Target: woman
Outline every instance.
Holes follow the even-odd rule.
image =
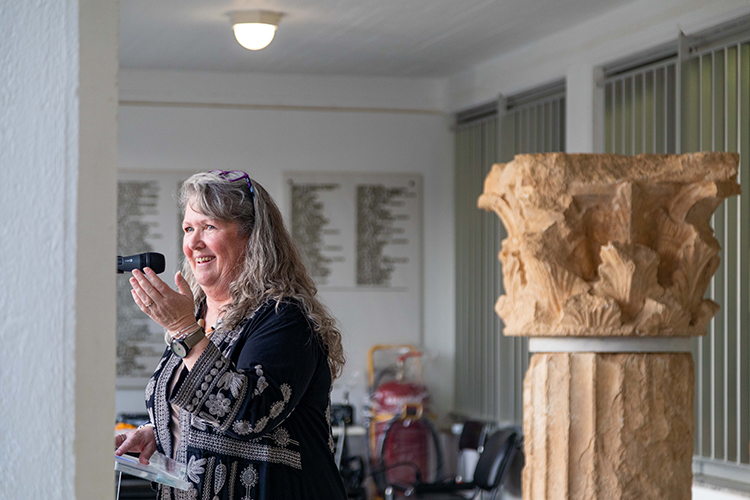
[[[174,276],[178,291],[169,288],[152,270],[134,271],[131,280],[133,298],[140,309],[165,328],[168,346],[145,390],[146,403],[151,423],[116,439],[117,455],[130,451],[140,452],[144,464],[156,450],[187,464],[187,475],[192,487],[187,492],[161,486],[158,499],[346,499],[344,486],[333,459],[333,444],[329,424],[331,380],[340,374],[344,361],[340,334],[328,312],[315,297],[316,290],[283,224],[280,212],[265,190],[242,172],[214,171],[193,175],[180,187],[179,200],[183,214],[183,250],[185,258],[182,272]]]

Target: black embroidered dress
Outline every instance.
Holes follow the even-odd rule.
[[[181,360],[167,349],[146,388],[146,404],[154,429],[159,451],[187,464],[190,491],[183,491],[161,486],[158,500],[184,499],[219,500],[321,499],[342,500],[346,498],[344,486],[334,462],[329,422],[331,377],[326,355],[299,306],[293,301],[281,303],[277,310],[275,301],[267,303],[232,331],[220,329],[212,335],[211,341],[190,372],[183,370],[171,394],[167,394],[169,382]],[[173,451],[173,439],[169,430],[170,402],[180,408],[178,449]]]

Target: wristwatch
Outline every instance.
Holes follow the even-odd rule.
[[[205,336],[205,331],[200,325],[198,328],[189,334],[182,338],[172,338],[170,345],[172,351],[177,357],[183,358],[187,356],[191,349],[201,341]]]

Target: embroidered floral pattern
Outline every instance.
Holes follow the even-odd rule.
[[[285,383],[280,386],[280,389],[284,398],[285,403],[289,402],[290,398],[291,398],[292,390],[291,386]]]
[[[247,421],[242,420],[236,421],[233,425],[233,429],[237,434],[242,435],[246,435],[252,432],[252,425]]]
[[[258,473],[253,465],[249,465],[242,473],[240,477],[240,481],[249,489],[257,485],[258,483]]]
[[[195,483],[199,483],[200,477],[205,471],[204,466],[206,462],[206,458],[198,459],[197,460],[195,456],[191,456],[188,463],[186,468],[188,477],[191,481]]]
[[[261,433],[266,426],[269,420],[269,416],[264,416],[256,421],[256,425],[254,431],[257,433]]]
[[[169,381],[176,367],[182,360],[176,356],[170,356],[167,361],[162,371],[159,373],[155,390],[156,395],[154,398],[153,408],[149,406],[150,421],[155,424],[155,436],[164,454],[168,456],[172,456],[172,442],[169,430],[170,414],[170,406],[166,399],[167,387]]]
[[[151,378],[148,383],[145,390],[145,401],[149,401],[154,392],[155,387],[156,383],[156,379],[155,378]]]
[[[223,487],[226,479],[227,469],[226,465],[222,464],[218,464],[215,469],[214,490],[217,494]]]
[[[207,429],[206,422],[197,416],[192,414],[191,419],[191,425],[196,428],[204,431]]]
[[[215,470],[216,457],[208,457],[208,461],[206,467],[206,474],[204,478],[202,489],[202,500],[211,500],[211,487],[210,487],[213,482],[213,474]]]
[[[276,444],[281,447],[286,447],[290,441],[290,437],[289,433],[286,429],[279,427],[273,432],[272,437]]]
[[[285,404],[283,401],[276,401],[271,407],[270,412],[270,416],[271,418],[275,418],[279,416],[282,412],[284,408]]]
[[[223,395],[220,391],[217,395],[211,394],[205,404],[211,414],[216,416],[220,418],[224,416],[229,409],[231,404],[231,400]]]
[[[171,402],[183,408],[187,411],[193,413],[198,411],[207,402],[208,398],[214,391],[217,382],[228,368],[229,364],[228,360],[224,359],[218,349],[213,343],[209,343],[204,352],[194,366],[186,381],[181,387],[176,396],[173,397]],[[205,382],[207,389],[202,389]]]
[[[255,366],[256,375],[259,377],[256,384],[256,387],[253,393],[256,396],[260,395],[268,386],[268,383],[265,377],[261,364]]]
[[[255,427],[248,421],[241,420],[234,422],[233,429],[237,434],[242,435],[246,435],[254,432],[259,433],[263,431],[268,422],[269,418],[268,416],[264,416],[256,421]]]
[[[242,420],[234,422],[232,428],[237,434],[244,435],[252,433],[259,433],[263,431],[268,423],[269,420],[276,418],[280,415],[291,398],[292,390],[291,386],[285,383],[279,386],[283,396],[283,400],[273,403],[270,408],[269,415],[259,418],[256,422],[254,428],[251,422]],[[259,364],[256,368],[256,372],[261,369]]]
[[[187,491],[185,497],[189,500],[197,500],[198,498],[198,491],[195,487],[195,486],[191,485],[189,489]]]
[[[232,462],[229,480],[228,486],[229,494],[229,499],[234,499],[234,488],[237,470],[238,464],[237,462]]]
[[[192,436],[191,445],[201,449],[208,453],[215,453],[240,459],[257,462],[276,463],[283,464],[301,470],[302,466],[300,452],[289,448],[279,448],[252,441],[243,441],[216,434],[200,432],[196,430]]]
[[[228,371],[220,378],[218,385],[219,388],[229,390],[233,397],[237,398],[243,385],[245,381],[244,377],[236,373]]]
[[[240,481],[246,488],[246,495],[242,500],[252,500],[251,492],[252,488],[258,484],[258,473],[253,465],[249,465],[240,475]]]

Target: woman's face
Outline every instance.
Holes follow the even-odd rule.
[[[237,223],[212,219],[194,210],[189,202],[186,207],[183,223],[183,251],[191,267],[196,280],[206,294],[222,297],[228,293],[231,282],[237,277],[241,270],[248,237],[239,236]]]

